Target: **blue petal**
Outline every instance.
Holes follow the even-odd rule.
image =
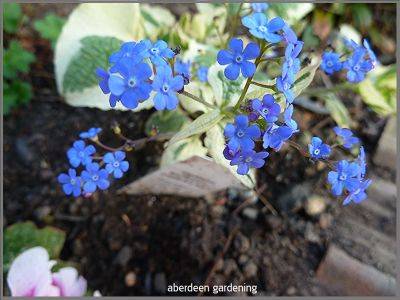
[[[220,65],[225,65],[229,64],[233,62],[233,57],[232,53],[226,50],[220,50],[217,55],[217,60]]]
[[[154,107],[158,110],[164,110],[166,106],[166,96],[161,93],[157,93],[153,99],[154,105]]]
[[[235,64],[230,64],[225,68],[224,73],[227,78],[231,80],[236,80],[239,76],[240,69],[239,65]]]
[[[111,93],[117,96],[119,96],[124,92],[126,88],[124,79],[116,75],[111,75],[108,81],[108,83]]]
[[[246,61],[243,61],[241,65],[241,69],[242,73],[245,78],[251,77],[255,72],[256,71],[256,67],[254,63]]]
[[[229,44],[229,48],[235,53],[242,53],[243,51],[243,40],[234,38],[230,40]]]

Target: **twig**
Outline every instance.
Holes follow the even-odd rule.
[[[224,245],[223,249],[219,254],[215,260],[213,266],[208,274],[204,283],[204,286],[208,286],[216,270],[218,263],[224,256],[228,250],[231,244],[233,239],[237,233],[239,229],[239,228],[237,225],[230,233]],[[201,292],[197,295],[201,297],[204,293],[205,292]]]

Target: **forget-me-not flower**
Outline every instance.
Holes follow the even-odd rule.
[[[350,192],[354,192],[359,187],[359,183],[358,175],[360,171],[360,168],[358,164],[354,162],[349,162],[345,160],[342,160],[337,163],[335,171],[330,171],[328,174],[328,182],[330,183],[331,187],[332,194],[335,196],[340,196],[343,192],[343,188]]]
[[[251,167],[256,168],[261,168],[265,163],[265,158],[268,157],[269,153],[265,151],[257,152],[253,150],[244,150],[238,155],[232,159],[230,163],[233,167],[233,165],[238,165],[237,172],[240,175],[246,175]]]
[[[74,197],[78,197],[81,193],[81,186],[82,182],[80,177],[76,175],[76,170],[71,168],[70,170],[69,168],[68,174],[63,173],[58,176],[58,182],[62,184],[62,186],[63,190],[66,195],[71,195],[71,193]]]
[[[168,66],[157,68],[157,74],[154,79],[152,86],[153,90],[157,92],[153,99],[155,108],[158,110],[162,110],[166,109],[168,110],[172,110],[176,108],[178,104],[178,98],[175,92],[182,90],[184,83],[183,77],[179,75],[172,77],[172,70]]]
[[[110,184],[109,180],[108,179],[108,174],[107,170],[103,169],[101,169],[98,163],[90,163],[86,165],[86,170],[82,171],[81,177],[84,181],[83,190],[87,193],[91,193],[95,192],[97,188],[104,190],[108,188]]]
[[[235,124],[228,123],[225,127],[224,132],[225,137],[229,139],[228,145],[231,150],[236,151],[240,149],[243,151],[253,149],[255,145],[254,140],[260,137],[261,133],[260,128],[255,124],[249,126],[249,121],[247,116],[243,115],[238,115],[235,119]]]
[[[353,136],[353,132],[349,129],[345,128],[341,128],[337,126],[333,128],[333,129],[337,136],[339,136],[341,140],[342,146],[348,149],[349,149],[355,144],[359,143],[359,139],[357,137]]]
[[[330,51],[327,51],[323,53],[322,58],[321,67],[324,72],[330,75],[341,70],[342,68],[342,63],[340,60],[340,55],[334,52]]]
[[[242,18],[242,23],[245,27],[249,28],[250,33],[254,36],[258,38],[263,39],[271,43],[277,43],[282,40],[282,36],[278,32],[284,28],[285,24],[282,18],[278,17],[273,18],[269,21],[264,13],[255,13],[251,15]]]
[[[124,172],[126,172],[129,168],[129,162],[125,160],[126,155],[125,152],[121,151],[117,151],[113,153],[110,152],[105,154],[103,158],[105,165],[106,163],[105,168],[109,174],[113,174],[114,178],[120,178],[122,177]]]
[[[92,156],[96,151],[93,145],[90,145],[86,146],[85,142],[81,140],[80,140],[73,142],[73,147],[68,150],[67,152],[67,156],[71,165],[74,167],[78,167],[80,164],[85,165],[91,162],[92,160]]]
[[[310,157],[314,159],[324,159],[328,157],[330,157],[329,156],[331,152],[331,148],[326,144],[318,137],[313,137],[310,144],[308,146]]]
[[[275,98],[271,95],[269,94],[265,94],[261,102],[259,99],[253,99],[251,105],[253,113],[254,111],[258,116],[262,116],[265,120],[266,122],[271,123],[277,121],[280,111],[280,105],[275,102]]]

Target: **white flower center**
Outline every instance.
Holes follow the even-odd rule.
[[[253,158],[251,157],[247,157],[245,160],[246,163],[249,163],[253,161]]]
[[[99,178],[100,177],[96,174],[92,176],[92,180],[94,181],[97,181]]]
[[[317,155],[321,152],[320,151],[319,149],[315,149],[314,152],[315,155]]]
[[[328,67],[332,67],[333,65],[332,61],[328,61],[327,64]]]
[[[137,84],[136,83],[135,77],[134,79],[133,77],[129,79],[128,84],[129,87],[133,87]]]
[[[269,114],[269,109],[267,108],[263,108],[262,110],[262,114],[266,115]]]
[[[241,63],[243,60],[243,59],[242,55],[237,55],[235,59],[235,60],[237,63]]]
[[[244,136],[244,132],[242,130],[238,130],[237,132],[237,136],[240,138],[242,138]]]
[[[346,174],[342,174],[339,176],[339,180],[343,181],[347,179],[347,175]]]
[[[169,91],[169,85],[165,84],[162,86],[163,93],[164,91],[165,93]]]
[[[263,33],[267,31],[267,27],[263,25],[262,25],[258,27],[259,31],[263,32]]]
[[[114,167],[117,168],[119,167],[120,163],[117,161],[116,160],[113,164]]]

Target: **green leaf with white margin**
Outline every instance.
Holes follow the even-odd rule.
[[[175,24],[176,20],[173,14],[167,9],[161,6],[144,4],[140,4],[140,10],[143,22],[141,22],[145,35],[152,40],[157,39],[162,32],[167,32],[169,28]]]
[[[200,136],[194,136],[189,138],[181,140],[173,144],[169,144],[167,148],[164,151],[161,160],[161,166],[166,166],[176,162],[182,161],[187,159],[193,156],[197,156],[204,157],[206,156],[208,150],[203,145],[199,137]]]
[[[344,128],[351,128],[352,123],[351,120],[350,115],[346,107],[340,99],[333,93],[328,93],[322,97],[324,99],[326,107],[334,121],[341,127]]]
[[[171,111],[166,110],[164,111],[156,111],[150,116],[145,125],[145,131],[148,136],[152,136],[152,128],[156,128],[158,133],[174,133],[179,131],[190,119],[184,115],[180,110],[176,109]]]
[[[369,72],[365,80],[358,84],[358,90],[364,102],[377,113],[383,116],[396,113],[396,100],[397,84],[396,65],[384,66],[378,64],[373,71]]]
[[[255,178],[255,170],[251,169],[249,173],[250,178],[247,176],[240,175],[236,173],[237,166],[231,166],[229,162],[223,155],[223,151],[225,147],[225,140],[222,127],[224,124],[221,122],[207,130],[206,136],[204,142],[205,146],[208,148],[209,154],[214,160],[217,163],[229,169],[235,177],[239,179],[246,187],[250,188],[254,188]]]
[[[237,103],[243,88],[244,84],[244,79],[241,75],[237,80],[232,81],[227,79],[224,74],[225,67],[218,64],[215,64],[209,68],[208,75],[208,82],[211,86],[213,90],[216,104],[220,107],[233,106]]]
[[[219,109],[215,109],[201,115],[196,119],[187,125],[180,131],[175,135],[172,138],[169,142],[169,145],[192,136],[200,134],[205,132],[218,123],[223,117]]]
[[[53,227],[48,226],[41,229],[38,229],[32,222],[28,221],[28,222],[14,224],[6,228],[4,232],[4,255],[3,260],[4,272],[8,270],[12,262],[19,254],[28,249],[33,247],[40,246],[45,248],[48,252],[51,259],[58,258],[65,241],[65,232]]]
[[[314,9],[314,4],[310,3],[270,3],[269,9],[267,11],[268,16],[271,18],[279,16],[283,19],[290,25],[294,25]]]

